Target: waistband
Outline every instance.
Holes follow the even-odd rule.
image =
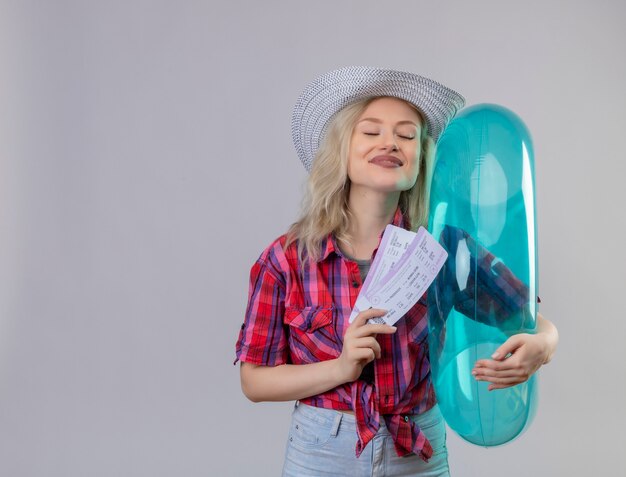
[[[313,406],[296,401],[294,412],[294,416],[299,416],[320,424],[332,427],[335,435],[340,425],[345,426],[349,426],[356,429],[356,416],[352,414],[346,413],[332,409],[321,408]],[[415,414],[407,416],[410,419],[415,422],[421,427],[428,427],[444,419],[438,405],[436,403],[433,407],[421,414]],[[380,427],[377,433],[378,435],[389,434],[389,431],[385,423],[384,416],[381,416]]]

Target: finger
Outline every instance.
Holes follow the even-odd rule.
[[[488,391],[491,391],[499,389],[503,389],[511,387],[521,383],[514,383],[512,384],[489,384],[488,388]]]
[[[355,348],[368,348],[372,349],[375,353],[376,358],[380,358],[381,354],[381,349],[380,345],[377,340],[373,337],[364,337],[359,339],[355,341]]]
[[[374,360],[376,357],[374,350],[370,348],[364,347],[366,348],[356,348],[354,351],[353,357],[356,361],[361,362],[368,363]]]
[[[523,340],[520,335],[514,335],[509,338],[492,354],[491,358],[497,360],[504,360],[509,354],[513,354],[519,347],[523,345]]]
[[[476,362],[474,366],[474,371],[479,371],[484,369],[500,371],[514,369],[519,367],[517,360],[508,359],[504,361],[486,360],[481,360]]]
[[[384,324],[368,324],[356,329],[353,333],[353,336],[357,338],[369,336],[374,336],[378,334],[391,334],[395,333],[397,329],[395,326],[391,326]]]
[[[496,378],[503,377],[501,378],[512,377],[521,377],[525,375],[525,372],[520,368],[510,369],[497,371],[483,368],[479,370],[473,371],[472,370],[472,374],[477,378]]]
[[[512,387],[520,384],[524,381],[511,381],[513,382],[492,383],[490,383],[486,388],[490,391],[496,389],[502,389]]]
[[[350,326],[346,332],[350,332],[354,336],[358,337],[377,334],[379,333],[388,334],[394,333],[396,331],[396,327],[391,326],[384,324],[367,324],[368,320],[385,315],[388,311],[380,309],[370,308],[370,309],[360,312]]]
[[[499,377],[488,377],[476,377],[476,381],[481,381],[488,382],[492,384],[502,384],[511,386],[512,385],[518,384],[525,381],[521,377],[517,376]]]
[[[370,309],[362,311],[358,314],[351,325],[357,327],[365,325],[369,319],[378,317],[383,316],[388,312],[385,310],[374,308],[370,308]]]

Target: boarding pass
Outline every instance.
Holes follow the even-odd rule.
[[[384,316],[371,319],[367,322],[393,325],[421,298],[436,276],[447,259],[447,251],[422,227],[415,233],[390,224],[386,227],[380,244],[365,281],[360,291],[349,319],[350,324],[361,311],[371,308],[388,310]]]

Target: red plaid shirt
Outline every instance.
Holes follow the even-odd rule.
[[[237,360],[265,366],[275,366],[287,363],[304,364],[333,359],[340,356],[350,314],[362,285],[357,263],[345,257],[330,234],[322,245],[323,253],[318,261],[307,261],[302,269],[295,243],[285,248],[286,236],[283,235],[271,244],[261,255],[251,269],[248,307],[236,347]],[[382,353],[381,358],[374,361],[374,383],[359,379],[300,401],[313,406],[355,411],[357,426],[356,456],[359,456],[367,444],[376,434],[383,418],[394,440],[398,455],[415,453],[425,460],[431,457],[433,450],[421,429],[408,415],[424,413],[436,403],[430,372],[427,337],[428,333],[425,296],[396,324],[398,330],[392,335],[377,335]],[[392,223],[403,228],[406,221],[398,208]]]

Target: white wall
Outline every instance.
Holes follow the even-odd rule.
[[[453,476],[570,476],[613,475],[625,466],[625,320],[624,182],[626,161],[622,142],[626,128],[626,4],[620,1],[347,1],[72,1],[0,0],[0,476],[230,476],[279,475],[291,404],[250,404],[241,393],[233,349],[245,307],[249,267],[263,248],[295,219],[305,174],[290,143],[291,108],[304,85],[322,72],[351,63],[390,67],[422,73],[464,93],[469,103],[490,102],[506,105],[523,117],[535,140],[542,310],[559,328],[562,342],[555,360],[541,372],[540,409],[531,430],[509,446],[486,450],[448,436]]]

